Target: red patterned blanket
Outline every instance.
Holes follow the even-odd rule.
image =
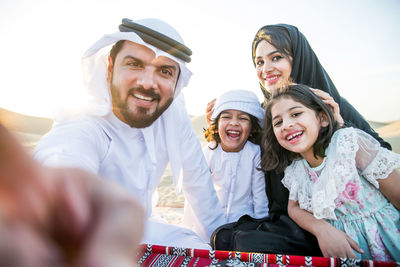
[[[256,267],[267,266],[306,266],[329,267],[359,266],[362,267],[390,267],[395,266],[400,267],[400,263],[396,262],[383,262],[368,260],[346,259],[318,257],[269,254],[241,252],[210,250],[192,249],[160,246],[156,245],[142,245],[140,253],[138,255],[138,266],[158,266],[163,267],[186,266],[190,267],[194,266],[198,267],[209,266],[252,266]]]

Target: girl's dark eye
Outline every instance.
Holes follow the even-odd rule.
[[[273,124],[274,127],[276,127],[282,124],[282,122],[280,119],[279,121],[275,121]]]
[[[264,64],[264,61],[262,60],[258,60],[256,63],[257,66],[260,66]]]
[[[301,115],[303,113],[301,112],[297,112],[293,114],[293,117],[297,117]]]

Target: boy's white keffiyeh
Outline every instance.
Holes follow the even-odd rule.
[[[218,97],[215,104],[213,113],[211,117],[212,120],[216,119],[221,112],[225,110],[239,110],[247,113],[257,118],[261,127],[263,126],[264,113],[265,113],[264,109],[261,106],[260,102],[255,93],[247,90],[231,90],[224,93]]]
[[[384,179],[396,168],[400,165],[400,155],[381,147],[378,141],[363,131],[350,127],[336,131],[326,152],[326,164],[316,182],[311,182],[307,168],[302,160],[297,160],[285,169],[285,176],[282,181],[283,185],[290,191],[289,200],[298,201],[301,208],[313,213],[316,218],[321,219],[337,219],[334,211],[336,207],[335,203],[335,199],[344,191],[346,186],[349,182],[353,182],[357,186],[361,186],[360,174],[378,189],[379,185],[376,179]]]

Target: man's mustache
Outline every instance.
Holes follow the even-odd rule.
[[[138,93],[143,96],[153,98],[157,100],[159,100],[161,98],[159,94],[156,93],[154,89],[145,89],[142,87],[136,87],[128,90],[128,94],[131,95],[135,95],[133,94]]]

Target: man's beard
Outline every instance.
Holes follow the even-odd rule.
[[[166,101],[164,105],[159,106],[160,96],[155,93],[153,89],[146,90],[142,87],[137,87],[129,89],[125,100],[122,99],[119,88],[113,85],[112,80],[111,82],[110,89],[112,98],[113,110],[118,110],[122,116],[125,122],[131,127],[140,128],[144,128],[149,126],[169,107],[173,100],[173,96],[169,97]],[[137,107],[129,108],[128,103],[128,96],[134,97],[133,94],[138,91],[140,94],[154,98],[153,102],[154,101],[158,101],[158,104],[153,112],[150,113],[150,109],[142,107]]]

